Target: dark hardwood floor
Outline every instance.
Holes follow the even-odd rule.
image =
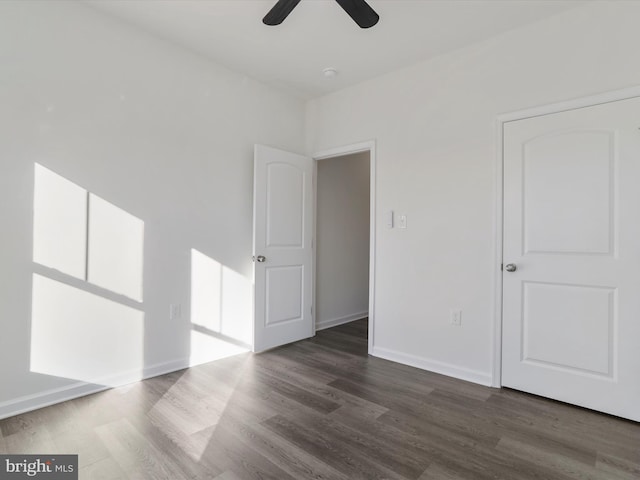
[[[366,321],[359,321],[317,333],[317,337],[258,355],[245,354],[118,388],[0,421],[0,453],[79,453],[81,479],[206,479],[227,480],[250,479],[417,479],[421,480],[548,479],[640,479],[640,424],[513,391],[492,389],[367,356]]]

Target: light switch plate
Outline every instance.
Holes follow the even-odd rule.
[[[394,212],[391,210],[386,213],[386,222],[387,228],[392,229],[394,226]]]
[[[398,228],[401,229],[406,229],[407,227],[407,215],[405,214],[403,214],[399,216],[398,221]]]

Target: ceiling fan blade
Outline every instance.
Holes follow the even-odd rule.
[[[358,25],[362,28],[370,28],[379,22],[379,16],[365,0],[336,0],[337,2]]]
[[[274,6],[266,15],[263,19],[263,23],[266,25],[272,26],[281,24],[298,4],[301,0],[279,0]]]

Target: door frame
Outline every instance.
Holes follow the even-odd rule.
[[[496,122],[495,192],[495,216],[494,235],[495,239],[494,266],[494,298],[493,331],[492,387],[498,388],[502,387],[502,338],[503,316],[503,279],[502,275],[504,219],[503,211],[504,197],[504,124],[513,121],[573,110],[640,97],[640,86],[628,88],[582,97],[498,115]]]
[[[369,272],[369,295],[368,318],[368,354],[372,354],[374,344],[375,318],[375,265],[376,239],[375,235],[376,229],[376,141],[371,140],[320,151],[311,156],[314,161],[314,175],[313,182],[314,196],[313,201],[314,205],[313,246],[313,268],[314,274],[312,282],[314,314],[313,313],[314,331],[316,331],[316,271],[317,245],[316,238],[317,216],[317,171],[318,161],[368,151],[370,158],[370,198],[369,202],[370,216]]]

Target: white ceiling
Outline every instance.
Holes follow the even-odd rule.
[[[539,20],[584,3],[570,0],[369,0],[370,5],[380,14],[381,21],[371,29],[361,30],[334,0],[303,0],[281,26],[267,27],[260,21],[277,0],[85,0],[91,5],[128,21],[150,32],[195,51],[228,68],[246,74],[272,86],[285,89],[303,98],[312,98],[441,54]],[[323,78],[322,69],[333,66],[340,73],[333,79]]]

